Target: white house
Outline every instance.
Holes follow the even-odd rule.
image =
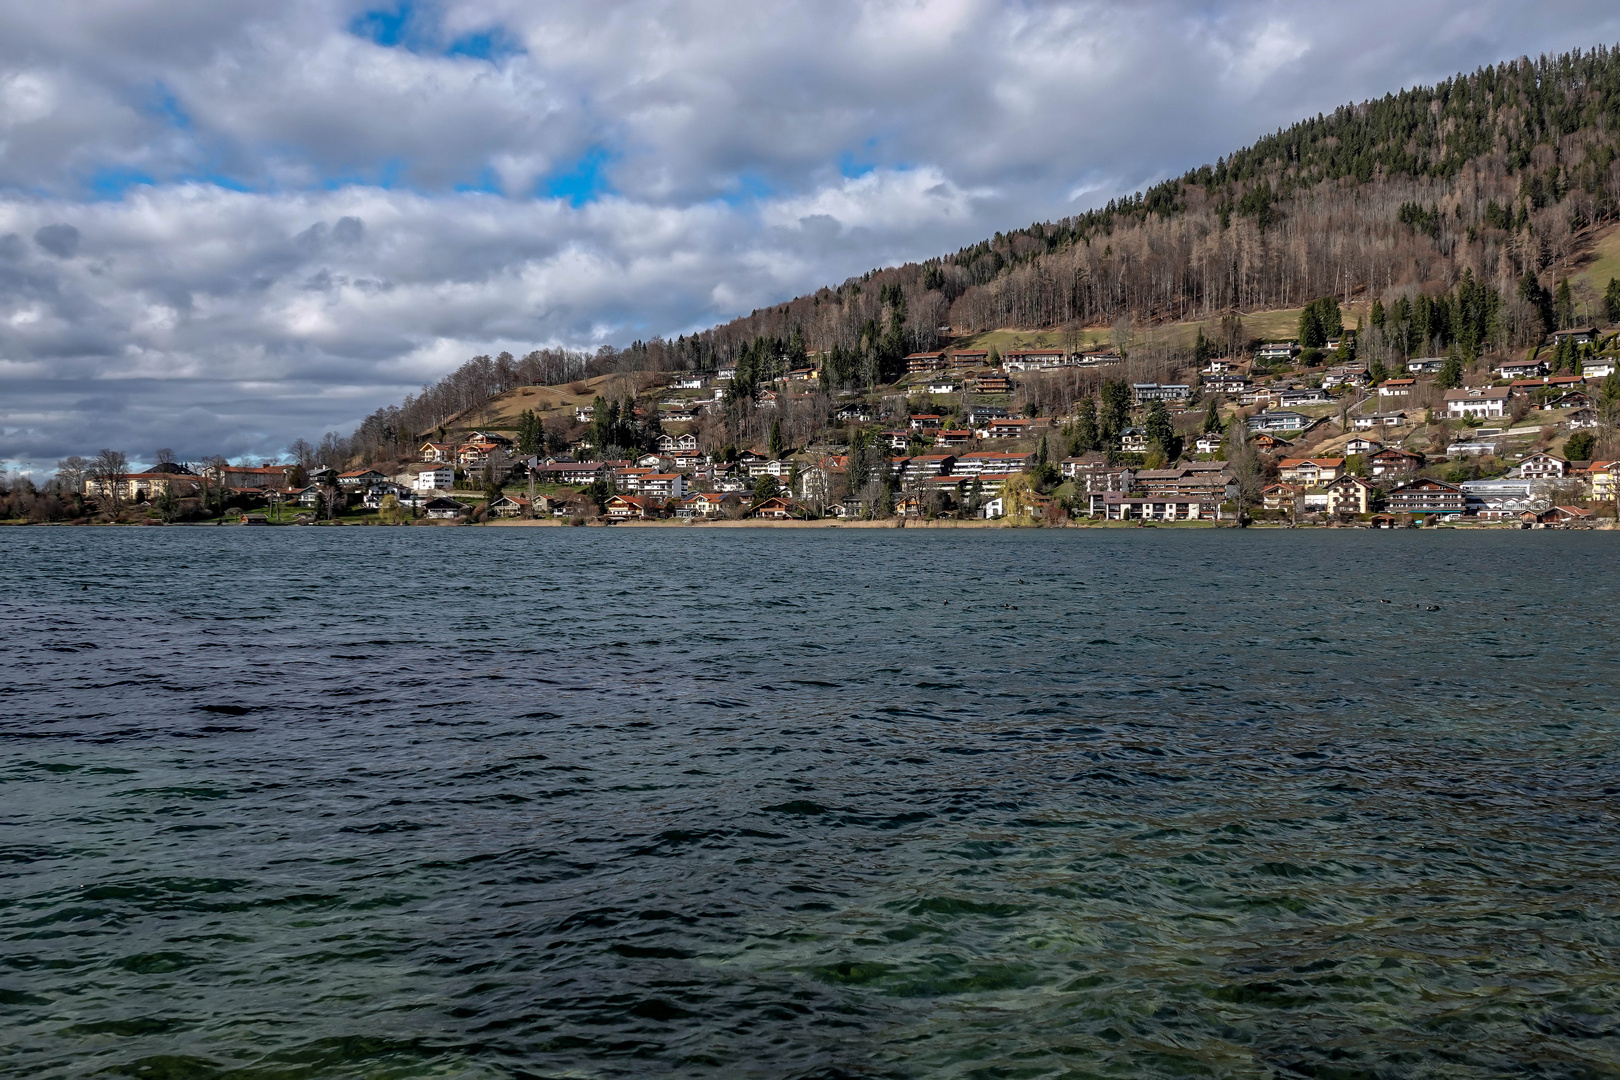
[[[1506,416],[1510,387],[1472,387],[1447,391],[1445,398],[1448,416],[1455,418],[1475,417],[1476,418]]]
[[[428,492],[438,490],[449,490],[453,488],[455,479],[455,468],[448,464],[439,464],[417,473],[412,483],[412,488],[419,492]]]

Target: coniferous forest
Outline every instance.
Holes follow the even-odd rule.
[[[693,370],[739,363],[741,376],[764,380],[808,352],[820,352],[833,388],[881,384],[896,375],[907,352],[935,347],[942,325],[961,335],[1001,327],[1040,328],[1219,320],[1229,313],[1295,307],[1323,297],[1379,301],[1377,325],[1364,328],[1366,347],[1393,355],[1505,349],[1539,339],[1551,325],[1602,310],[1602,298],[1559,291],[1594,228],[1620,217],[1620,49],[1604,48],[1514,61],[1309,118],[1208,165],[1083,214],[1011,230],[936,259],[873,271],[695,334],[584,353],[561,349],[474,359],[423,392],[370,417],[355,434],[354,449],[402,443],[495,394],[525,384],[552,384],[615,371]]]

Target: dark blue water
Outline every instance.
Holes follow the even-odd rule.
[[[12,529],[0,533],[0,1073],[32,1077],[240,1078],[413,1077],[1600,1077],[1620,1073],[1616,533],[1128,532],[842,532],[405,529]]]

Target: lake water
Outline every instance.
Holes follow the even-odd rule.
[[[128,1076],[157,1080],[385,1077],[1599,1077],[1620,1072],[1620,840],[1617,830],[1617,532],[906,531],[0,529],[0,1074],[31,1077]]]

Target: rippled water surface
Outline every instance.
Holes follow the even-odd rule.
[[[19,529],[0,532],[0,1073],[32,1077],[123,1075],[159,1080],[360,1077],[1594,1077],[1620,1074],[1616,534],[1100,531],[991,533],[407,529]]]

